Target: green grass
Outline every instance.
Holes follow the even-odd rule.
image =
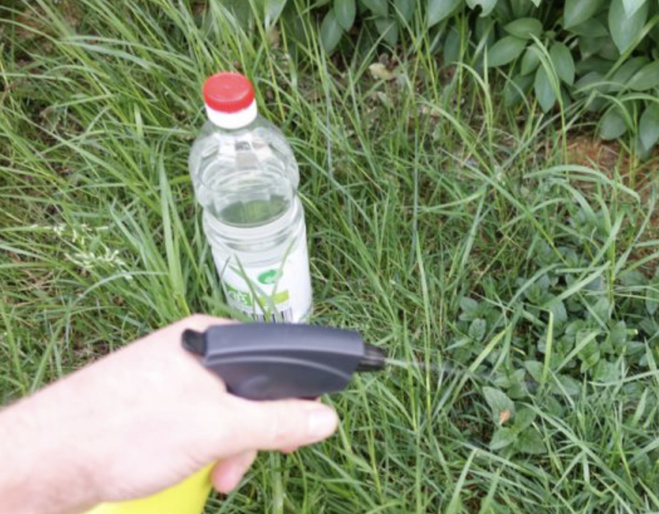
[[[512,112],[501,107],[502,76],[482,77],[466,64],[454,69],[442,68],[427,36],[409,30],[408,47],[399,48],[395,81],[375,81],[367,69],[383,51],[368,47],[330,60],[319,50],[314,20],[301,11],[300,23],[310,40],[295,47],[295,60],[286,53],[291,40],[284,27],[277,38],[257,24],[245,31],[232,22],[217,0],[204,6],[166,0],[119,2],[88,0],[56,4],[39,0],[2,14],[0,124],[0,399],[6,404],[153,329],[197,311],[229,316],[203,233],[187,170],[187,153],[204,116],[199,88],[206,76],[220,69],[240,69],[255,80],[261,112],[283,129],[293,146],[301,168],[301,192],[306,212],[315,300],[313,322],[359,329],[368,340],[401,359],[456,363],[464,372],[437,375],[429,368],[359,376],[345,393],[328,398],[343,417],[340,433],[328,442],[290,456],[262,455],[239,492],[209,501],[208,513],[499,512],[659,512],[659,375],[656,364],[659,328],[652,310],[659,288],[651,279],[659,252],[653,185],[657,180],[657,160],[639,164],[632,147],[621,141],[618,162],[607,170],[575,165],[570,139],[593,128],[579,105],[546,117],[531,100]],[[534,413],[535,454],[488,447],[497,426],[484,395],[484,386],[507,391],[518,413],[525,407]],[[627,332],[614,352],[606,350],[613,324],[624,320]],[[515,392],[510,373],[519,372],[530,391]],[[610,368],[589,368],[594,351]],[[574,336],[565,326],[578,320],[584,324]]]

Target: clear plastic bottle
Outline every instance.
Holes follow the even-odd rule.
[[[193,145],[189,159],[189,168],[197,200],[203,208],[203,224],[223,286],[227,302],[234,308],[261,320],[295,322],[304,321],[310,314],[312,297],[303,207],[297,195],[299,176],[298,166],[290,146],[281,132],[258,114],[252,86],[247,78],[237,73],[217,73],[205,82],[203,89],[208,119]]]

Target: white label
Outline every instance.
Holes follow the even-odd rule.
[[[270,266],[252,266],[241,263],[233,256],[227,263],[214,253],[215,262],[221,278],[226,299],[230,306],[251,316],[258,321],[291,322],[296,323],[302,321],[310,313],[312,296],[306,238],[302,239],[281,261]]]

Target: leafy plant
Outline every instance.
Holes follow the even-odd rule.
[[[504,450],[529,454],[541,454],[546,452],[546,448],[542,437],[540,433],[536,428],[532,426],[536,418],[535,412],[530,407],[522,407],[512,418],[512,422],[505,426],[501,423],[493,435],[489,445],[491,450]],[[505,396],[504,392],[499,394]]]
[[[631,133],[640,157],[648,156],[659,139],[659,3],[653,0],[568,0],[563,2],[508,0],[321,0],[305,3],[306,9],[319,18],[318,39],[326,53],[340,51],[343,43],[348,45],[365,35],[369,41],[392,49],[413,34],[415,39],[428,35],[435,42],[433,49],[442,52],[446,64],[459,61],[475,65],[479,70],[500,68],[506,75],[504,102],[507,108],[517,108],[532,93],[542,111],[549,112],[559,107],[565,109],[574,104],[600,116],[598,133],[606,141]],[[258,12],[269,26],[279,20],[295,27],[301,7],[293,0],[267,0],[247,2],[224,1],[240,11],[242,19]]]
[[[522,7],[518,1],[498,0],[492,13],[495,23],[496,38],[492,44],[486,44],[487,65],[492,68],[505,67],[511,83],[504,101],[509,108],[520,105],[527,93],[533,92],[541,109],[547,113],[559,105],[564,109],[577,100],[590,111],[602,114],[598,132],[603,139],[615,139],[629,132],[634,134],[639,153],[647,156],[659,139],[657,98],[659,91],[659,64],[657,46],[659,39],[659,5],[648,0],[604,2],[600,0],[568,0],[563,10],[554,2],[534,2],[535,6]],[[481,16],[488,14],[483,9]]]
[[[492,421],[496,429],[490,443],[490,449],[527,453],[544,452],[544,444],[538,432],[530,426],[534,417],[522,401],[541,401],[545,411],[560,413],[575,397],[590,394],[589,384],[596,388],[616,384],[637,399],[641,393],[621,380],[629,369],[648,370],[657,350],[658,323],[655,316],[659,308],[659,269],[650,278],[635,269],[624,271],[613,277],[596,272],[577,280],[571,270],[593,267],[593,258],[611,239],[611,225],[607,213],[585,206],[571,208],[567,218],[568,233],[559,235],[563,246],[553,247],[540,241],[530,254],[527,263],[529,278],[517,278],[511,298],[482,298],[464,297],[459,300],[460,316],[455,328],[455,343],[446,349],[450,359],[467,365],[481,350],[474,345],[486,340],[505,325],[513,334],[511,346],[516,351],[493,351],[479,368],[480,376],[492,376],[493,387],[483,387],[483,396],[492,413]],[[643,294],[630,295],[623,301],[609,295],[613,288],[623,291],[642,291]],[[509,288],[504,277],[496,281],[487,289],[503,291]],[[506,312],[517,312],[515,322],[506,321]],[[495,306],[502,302],[506,305],[505,312]],[[487,327],[484,336],[480,327]]]

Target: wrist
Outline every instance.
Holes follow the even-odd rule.
[[[47,415],[52,410],[44,407],[57,403],[55,398],[41,398],[51,392],[47,390],[31,398],[22,401],[0,412],[0,440],[4,442],[0,449],[0,514],[61,514],[81,511],[97,503],[95,489],[89,480],[90,476],[75,449],[67,439],[66,432],[62,428],[64,421],[61,417]],[[76,435],[70,434],[74,440]]]

